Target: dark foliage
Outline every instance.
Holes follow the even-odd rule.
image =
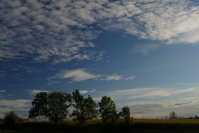
[[[74,103],[73,105],[75,109],[73,111],[71,115],[73,118],[74,116],[74,120],[78,120],[80,125],[82,126],[85,122],[86,120],[96,118],[97,116],[98,111],[97,110],[97,105],[94,100],[93,100],[91,96],[89,96],[86,98],[80,94],[79,90],[75,90],[72,94],[72,96]]]
[[[170,112],[170,119],[177,119],[178,117],[177,118],[177,113],[173,111],[174,112]]]
[[[5,114],[5,116],[3,120],[4,127],[6,127],[8,129],[17,129],[21,127],[22,120],[14,111],[10,111],[10,112]]]
[[[115,102],[109,97],[105,96],[104,95],[99,103],[99,108],[100,106],[99,110],[102,120],[102,121],[106,126],[110,121],[112,125],[113,124],[114,124],[117,119],[119,119],[120,115],[121,114],[117,113]]]
[[[126,126],[130,126],[131,122],[130,113],[130,109],[127,105],[126,107],[123,107],[121,113],[121,115],[123,118]]]
[[[29,118],[34,118],[38,116],[44,116],[54,123],[56,126],[67,117],[68,112],[68,108],[71,104],[71,95],[67,93],[63,92],[54,92],[50,94],[48,94],[45,92],[39,92],[35,97],[35,98],[32,103],[32,107],[29,112]]]

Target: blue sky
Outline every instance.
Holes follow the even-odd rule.
[[[31,102],[36,94],[41,91],[51,92],[56,91],[61,91],[71,93],[78,88],[84,96],[91,95],[97,102],[105,95],[110,96],[116,103],[118,110],[125,106],[129,106],[131,110],[131,114],[136,118],[163,118],[169,114],[169,112],[174,111],[180,116],[185,117],[198,115],[199,103],[199,68],[199,16],[199,5],[197,0],[120,0],[118,1],[114,0],[83,0],[64,0],[60,1],[50,0],[29,0],[25,1],[21,0],[2,0],[0,7],[0,98],[0,117],[10,110],[16,111],[20,116],[27,117]]]

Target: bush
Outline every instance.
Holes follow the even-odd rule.
[[[14,111],[10,111],[10,112],[5,114],[4,121],[4,126],[9,129],[17,129],[21,127],[22,120]]]
[[[0,117],[0,123],[4,122],[3,121],[2,117],[1,119]]]

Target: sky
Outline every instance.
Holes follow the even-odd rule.
[[[130,106],[131,114],[134,118],[165,118],[170,112],[175,111],[179,117],[186,117],[199,115],[199,55],[199,2],[196,0],[83,0],[63,0],[59,1],[53,0],[1,0],[0,9],[0,117],[3,117],[5,113],[12,110],[22,117],[27,117],[34,96],[41,91],[50,93],[56,91],[66,92],[71,93],[77,89],[85,96],[91,95],[97,103],[104,96],[109,96],[115,101],[118,111],[125,106]]]

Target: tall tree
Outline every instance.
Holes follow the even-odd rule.
[[[48,94],[45,92],[39,92],[35,97],[35,98],[32,103],[32,107],[29,112],[29,118],[34,118],[38,116],[43,116],[46,118],[47,118],[53,122],[57,126],[61,121],[65,119],[68,113],[68,108],[71,104],[71,95],[67,93],[63,92],[54,92],[50,94]]]
[[[105,96],[104,95],[99,103],[99,108],[100,106],[99,111],[101,115],[102,121],[102,122],[106,124],[107,123],[110,121],[113,123],[118,119],[120,115],[117,113],[115,102],[109,97]]]
[[[21,126],[22,120],[14,111],[10,111],[10,112],[5,114],[4,121],[4,126],[10,129],[19,128]]]
[[[170,112],[170,119],[177,119],[177,113],[173,111],[174,112]]]
[[[79,90],[75,90],[72,94],[74,102],[73,107],[74,105],[75,111],[74,109],[71,115],[76,120],[78,120],[80,125],[83,125],[84,124],[86,120],[94,118],[98,117],[97,116],[98,111],[97,110],[97,105],[94,100],[93,100],[91,96],[89,96],[86,98],[80,94]]]
[[[29,118],[34,118],[38,116],[43,116],[47,117],[47,113],[48,101],[48,94],[45,92],[42,92],[38,93],[35,97],[35,98],[32,102],[32,107],[29,112]]]
[[[121,114],[124,119],[126,125],[129,125],[130,123],[130,108],[127,106],[126,106],[122,108],[122,110]]]

